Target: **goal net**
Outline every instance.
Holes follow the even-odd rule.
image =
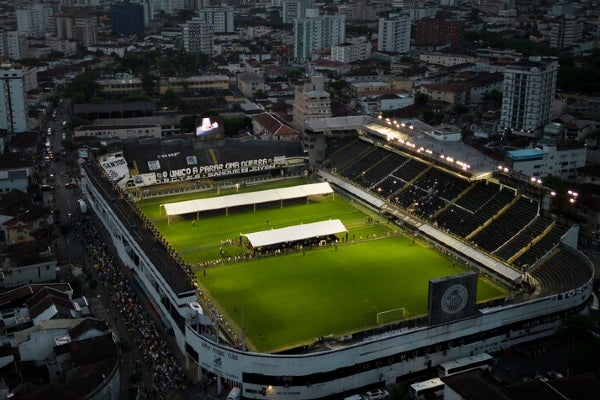
[[[387,323],[401,320],[406,317],[406,310],[404,307],[396,308],[376,313],[376,320],[377,324],[383,324]]]

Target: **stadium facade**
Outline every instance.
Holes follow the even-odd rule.
[[[313,345],[274,354],[252,352],[246,349],[243,339],[236,336],[215,309],[198,313],[197,301],[202,304],[202,295],[195,286],[190,271],[161,248],[160,238],[126,198],[131,197],[127,189],[113,184],[105,170],[95,160],[82,165],[82,190],[90,206],[108,231],[119,257],[131,270],[166,327],[173,335],[181,352],[185,355],[188,369],[198,380],[215,377],[220,390],[234,386],[242,387],[243,398],[313,399],[341,397],[345,394],[391,384],[450,360],[476,353],[500,351],[522,343],[552,335],[565,316],[586,311],[592,291],[593,269],[591,263],[577,248],[578,226],[560,231],[560,239],[541,258],[544,268],[527,273],[525,264],[520,271],[478,250],[468,241],[456,242],[456,238],[439,225],[419,220],[414,226],[415,232],[440,247],[457,253],[473,268],[511,289],[510,295],[503,299],[465,307],[475,294],[455,281],[440,297],[440,301],[431,301],[429,317],[405,321],[398,324],[335,338],[326,337],[316,338]],[[323,165],[322,178],[379,209],[390,203],[350,180],[327,172]],[[413,219],[407,217],[402,223],[412,225]],[[523,290],[524,284],[532,290]]]

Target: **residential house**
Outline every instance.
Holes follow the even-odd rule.
[[[263,112],[252,117],[253,132],[260,140],[276,140],[295,141],[299,141],[299,131],[293,128],[284,123],[272,114],[267,112]]]

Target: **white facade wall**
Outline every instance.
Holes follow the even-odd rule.
[[[17,24],[17,31],[35,37],[42,37],[47,33],[54,33],[52,5],[46,3],[41,4],[32,4],[25,8],[20,8],[16,10]]]
[[[177,323],[171,316],[163,301],[170,305],[175,313],[180,314],[183,318],[187,317],[187,311],[189,303],[198,299],[195,290],[182,293],[175,293],[165,279],[156,268],[145,251],[138,243],[129,225],[125,225],[115,214],[108,202],[96,188],[85,180],[89,180],[84,169],[82,169],[82,183],[81,188],[91,208],[108,231],[118,256],[123,263],[134,272],[136,278],[142,287],[146,289],[146,294],[163,321],[171,325],[178,348],[183,352],[185,347],[185,336],[183,331],[177,327]],[[131,258],[134,253],[138,259],[137,263]]]
[[[29,57],[28,49],[28,45],[25,34],[14,31],[10,31],[6,32],[0,32],[0,55],[10,60],[18,60]]]
[[[293,23],[294,19],[304,18],[306,15],[306,9],[314,8],[314,0],[282,0],[282,19],[283,23]]]
[[[84,126],[76,128],[74,132],[74,137],[94,136],[100,139],[113,139],[150,138],[160,138],[162,134],[161,126],[157,125],[148,125],[146,126]]]
[[[344,43],[339,45],[335,45],[331,47],[331,61],[335,61],[339,62],[348,63],[360,60],[365,60],[371,57],[371,43],[367,41],[363,42],[355,43]]]
[[[558,176],[562,179],[572,182],[577,181],[577,169],[585,165],[587,154],[587,147],[566,148],[562,148],[552,145],[544,145],[541,150],[544,154],[539,158],[531,160],[513,160],[511,164],[512,169],[530,177],[538,177],[542,178],[548,175]]]
[[[379,109],[380,111],[400,109],[414,104],[414,97],[406,95],[408,96],[397,96],[393,98],[384,98],[379,100]]]
[[[4,273],[4,287],[16,287],[31,283],[39,283],[52,281],[56,281],[56,260],[48,260],[48,261],[20,267],[10,267],[11,274]]]
[[[452,66],[460,64],[473,62],[475,58],[473,56],[456,54],[438,53],[423,53],[419,55],[419,60],[426,63],[441,65],[446,66]]]
[[[345,42],[346,20],[344,15],[326,15],[294,20],[294,58],[302,60],[306,60],[311,59],[314,51],[332,47],[333,46]]]
[[[0,194],[9,192],[13,190],[19,190],[23,192],[27,193],[27,189],[29,185],[28,172],[24,173],[24,176],[19,178],[9,178],[7,171],[2,171],[0,174]]]
[[[68,328],[70,328],[69,324],[65,324],[64,328],[49,329],[43,328],[40,330],[34,331],[29,335],[29,339],[19,344],[19,354],[22,361],[42,360],[48,357],[53,352],[53,348],[55,345],[55,338],[67,334]]]
[[[555,93],[558,63],[556,59],[542,59],[538,57],[511,65],[506,67],[504,72],[503,99],[501,110],[501,129],[510,129],[514,134],[533,137],[537,136],[537,131],[543,127],[549,120],[552,112],[552,105]]]
[[[208,55],[213,55],[214,43],[214,33],[211,25],[199,19],[195,18],[182,25],[183,31],[183,45],[185,50],[189,52],[200,53]]]
[[[391,16],[388,18],[379,18],[378,39],[378,51],[392,52],[407,53],[410,49],[411,21],[409,17],[405,16]]]
[[[204,21],[213,27],[214,32],[219,33],[225,32],[230,33],[235,32],[234,19],[234,13],[233,9],[229,8],[205,8],[207,9],[202,9],[197,12],[199,19]]]
[[[0,66],[0,129],[5,129],[10,133],[20,133],[28,130],[27,121],[26,90],[25,76],[27,71],[22,68],[10,65]]]

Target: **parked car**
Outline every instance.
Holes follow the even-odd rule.
[[[375,390],[366,391],[368,392],[364,393],[364,397],[369,400],[376,400],[388,398],[390,395],[388,391],[384,389],[373,389]]]

